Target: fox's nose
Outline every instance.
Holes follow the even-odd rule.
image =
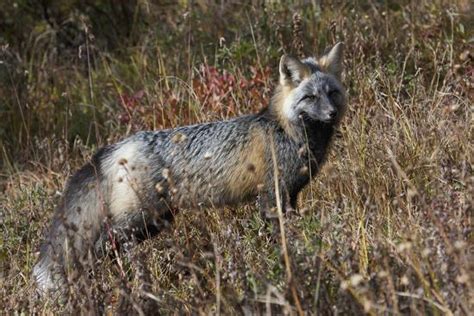
[[[337,115],[337,111],[338,110],[334,109],[329,111],[328,116],[329,116],[331,120],[335,119]]]

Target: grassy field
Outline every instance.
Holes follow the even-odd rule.
[[[156,313],[229,314],[253,313],[298,314],[470,314],[474,306],[473,275],[473,189],[474,9],[469,1],[297,1],[291,5],[266,0],[257,5],[228,3],[146,1],[21,1],[0,3],[0,309],[1,313],[95,313],[152,314]],[[237,208],[182,211],[162,234],[137,246],[131,253],[103,258],[70,280],[71,295],[61,304],[37,298],[30,275],[37,256],[37,251],[67,178],[88,159],[97,148],[144,129],[156,129],[223,119],[257,111],[267,105],[277,78],[279,57],[284,53],[309,56],[320,53],[338,41],[346,43],[344,82],[348,92],[348,110],[326,165],[299,200],[299,212],[284,219],[290,266],[284,264],[281,241],[273,236],[252,204]]]

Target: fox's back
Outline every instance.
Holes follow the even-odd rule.
[[[257,189],[263,182],[269,166],[269,159],[267,146],[270,134],[274,132],[275,127],[273,122],[260,115],[248,115],[231,120],[207,123],[154,132],[142,132],[132,137],[137,141],[142,143],[143,148],[150,160],[150,171],[149,176],[153,178],[155,190],[163,192],[163,197],[168,199],[180,207],[184,207],[200,205],[215,205],[232,204],[244,201],[256,195]]]

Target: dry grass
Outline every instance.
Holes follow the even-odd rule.
[[[0,174],[0,305],[5,312],[45,313],[56,312],[174,313],[298,313],[298,301],[305,312],[312,314],[468,314],[474,306],[472,251],[473,147],[473,105],[474,89],[472,5],[466,0],[450,1],[387,2],[362,1],[357,4],[267,4],[263,6],[197,4],[191,11],[185,4],[168,6],[146,2],[129,8],[133,14],[113,34],[100,29],[102,16],[80,15],[80,5],[53,8],[50,19],[56,23],[29,21],[11,22],[2,44],[0,124],[1,167]],[[230,117],[257,110],[265,105],[270,95],[280,53],[319,52],[339,39],[347,46],[344,79],[349,95],[349,108],[326,166],[300,198],[300,212],[284,218],[289,266],[284,265],[281,242],[274,238],[252,205],[239,208],[180,212],[170,228],[118,258],[104,257],[90,269],[71,277],[72,295],[63,304],[37,300],[30,275],[38,247],[68,175],[86,161],[97,147],[142,129],[154,129]],[[20,1],[20,7],[8,9],[12,15],[33,11]],[[65,43],[61,31],[67,28],[77,45]],[[301,21],[292,17],[294,12],[302,12]],[[112,20],[120,13],[109,12]],[[107,2],[96,1],[100,9]]]

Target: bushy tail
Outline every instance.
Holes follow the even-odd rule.
[[[72,268],[85,257],[97,239],[106,214],[104,207],[103,195],[104,190],[102,177],[96,165],[92,162],[84,166],[72,177],[67,185],[61,202],[56,212],[48,235],[40,249],[40,258],[33,270],[33,276],[40,292],[65,292],[66,278],[68,269]]]
[[[77,268],[81,267],[89,252],[106,240],[111,231],[102,229],[109,223],[108,227],[119,233],[118,238],[122,241],[133,236],[149,236],[157,233],[170,219],[166,203],[159,202],[158,194],[155,188],[156,175],[161,175],[161,161],[154,158],[153,148],[148,142],[139,136],[133,137],[111,146],[104,147],[95,154],[90,162],[80,169],[68,182],[61,202],[56,212],[48,235],[40,250],[40,258],[33,270],[33,276],[40,292],[64,292],[66,283],[66,276]]]

